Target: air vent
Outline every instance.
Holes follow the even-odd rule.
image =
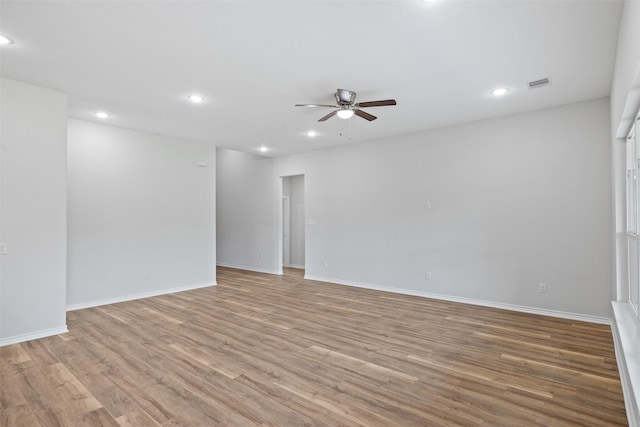
[[[547,86],[550,84],[550,78],[544,78],[537,80],[528,82],[528,85],[529,89],[534,89],[542,87]]]

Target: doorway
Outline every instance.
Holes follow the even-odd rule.
[[[282,266],[292,268],[305,269],[305,262],[305,194],[304,175],[282,176]]]

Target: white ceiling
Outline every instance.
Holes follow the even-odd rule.
[[[267,155],[276,156],[348,143],[350,122],[352,143],[609,96],[622,3],[618,0],[439,0],[429,3],[412,0],[183,1],[1,1],[0,32],[16,42],[0,49],[1,76],[69,93],[71,118],[100,121],[92,115],[97,109],[110,112],[109,124],[174,136],[250,152],[265,144],[270,150]],[[335,117],[322,124],[316,121],[331,110],[294,107],[296,103],[331,103],[337,87],[357,91],[357,101],[396,98],[398,106],[365,109],[379,119],[370,123],[356,116],[348,121]],[[529,91],[526,82],[551,76],[551,86]],[[207,100],[201,105],[192,105],[185,97],[192,93],[202,94]],[[507,96],[495,98],[489,92],[500,85],[511,88]],[[320,134],[311,140],[303,134],[312,128]]]

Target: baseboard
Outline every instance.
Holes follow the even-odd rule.
[[[269,269],[251,266],[239,265],[223,263],[217,263],[217,266],[230,268],[250,271],[262,273],[278,275],[282,275],[284,272],[275,270],[269,270]]]
[[[390,287],[368,284],[359,282],[347,281],[316,276],[304,275],[305,279],[363,288],[401,294],[462,303],[487,307],[496,308],[541,315],[608,325],[612,323],[610,318],[586,315],[575,313],[558,311],[518,305],[453,296],[448,295],[431,293],[401,288]]]
[[[640,352],[638,346],[640,342],[640,325],[636,319],[628,303],[618,302],[613,301],[612,305],[614,313],[614,321],[612,324],[612,330],[617,363],[622,385],[623,392],[628,421],[630,427],[640,427],[640,404],[638,400],[640,396]]]
[[[303,265],[293,264],[285,265],[285,267],[289,268],[300,269],[305,269],[305,266]]]
[[[9,345],[16,344],[28,341],[47,337],[55,335],[67,333],[68,331],[66,324],[61,327],[47,329],[24,334],[17,335],[1,339],[0,340],[0,347]]]
[[[207,287],[216,286],[218,282],[211,283],[195,284],[159,290],[127,295],[123,296],[91,301],[85,302],[84,303],[70,304],[66,306],[66,311],[72,311],[117,303],[139,299],[175,293],[203,288]]]

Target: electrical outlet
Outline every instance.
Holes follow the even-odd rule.
[[[541,293],[546,293],[547,291],[547,284],[542,282],[538,284],[538,292]]]
[[[432,280],[432,273],[430,272],[426,272],[425,275],[425,280]]]

